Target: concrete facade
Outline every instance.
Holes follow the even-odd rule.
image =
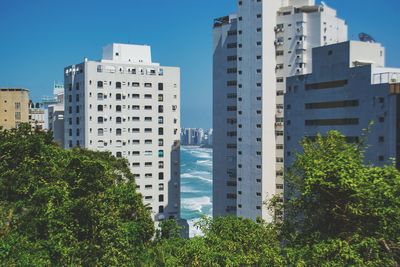
[[[236,176],[237,130],[237,39],[237,15],[232,15],[214,19],[213,36],[213,141],[213,216],[235,215],[237,210],[236,199],[236,192],[237,180]]]
[[[15,88],[0,88],[0,127],[5,129],[9,129],[16,128],[21,123],[29,123],[29,92],[27,89]]]
[[[225,85],[220,82],[221,73],[226,72],[226,57],[215,58],[215,54],[227,51],[217,46],[219,29],[214,31],[214,60],[214,158],[214,197],[213,208],[215,216],[232,214],[254,219],[258,217],[271,221],[274,216],[263,203],[274,195],[283,193],[284,133],[284,104],[285,82],[287,77],[312,72],[311,48],[341,42],[347,40],[347,26],[343,20],[337,18],[336,11],[323,4],[317,6],[314,0],[290,0],[284,1],[238,0],[236,44],[229,44],[237,49],[237,74],[233,75],[229,84],[232,84],[232,93],[237,92],[237,99],[228,99],[226,94],[219,94]],[[227,121],[220,120],[222,111],[228,108],[236,112],[234,129],[228,131]],[[228,164],[232,172],[231,183],[226,184]],[[223,155],[233,154],[229,165]],[[229,131],[237,137],[227,137]],[[216,142],[223,142],[219,147]],[[218,181],[223,176],[224,182]],[[230,146],[223,146],[228,142]],[[236,167],[231,168],[234,162]],[[234,55],[234,50],[229,51]]]
[[[134,173],[139,190],[143,196],[145,204],[148,204],[156,221],[160,221],[167,218],[180,218],[180,154],[179,150],[180,122],[180,69],[175,67],[164,67],[152,62],[150,48],[146,46],[119,44],[113,44],[104,48],[102,61],[90,61],[86,59],[83,63],[66,67],[64,71],[65,105],[64,125],[65,129],[65,148],[79,146],[94,150],[109,151],[117,157],[123,157],[128,159],[132,173]]]
[[[379,44],[352,41],[313,49],[313,70],[312,74],[291,77],[287,79],[287,92],[285,96],[285,118],[286,122],[285,131],[285,149],[286,153],[285,162],[285,167],[290,167],[295,158],[296,153],[302,152],[300,142],[304,137],[313,138],[318,134],[324,135],[330,130],[337,130],[346,136],[349,142],[358,142],[363,138],[366,146],[365,157],[365,163],[377,166],[391,164],[394,158],[399,169],[400,152],[400,69],[385,68],[385,49]],[[363,137],[365,130],[369,128],[369,132]],[[372,121],[373,125],[368,127]]]

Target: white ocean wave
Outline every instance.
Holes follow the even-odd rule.
[[[203,196],[203,197],[190,198],[186,198],[181,200],[182,208],[189,210],[201,212],[203,208],[208,206],[209,207],[212,205],[211,198],[207,196]]]
[[[202,191],[196,190],[192,187],[188,186],[181,186],[181,193],[202,193]]]
[[[194,171],[193,172],[187,173],[183,173],[181,174],[181,178],[192,179],[197,179],[209,182],[211,183],[212,181],[212,176],[210,172]]]
[[[200,158],[211,159],[212,157],[212,149],[207,148],[193,147],[184,147],[186,148],[181,148],[181,150],[189,153],[195,157]]]
[[[198,160],[195,162],[199,165],[208,166],[212,166],[213,163],[212,160]]]

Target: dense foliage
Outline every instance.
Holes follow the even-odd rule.
[[[94,152],[80,149],[64,150],[53,143],[50,135],[42,132],[33,132],[27,124],[17,129],[0,131],[0,261],[3,266],[110,266],[122,266],[135,261],[140,253],[153,236],[154,228],[149,212],[142,203],[142,198],[136,191],[136,185],[125,160],[117,159],[108,153]]]
[[[303,142],[304,153],[298,155],[294,164],[286,174],[286,196],[288,200],[283,205],[285,222],[266,223],[260,220],[256,222],[248,219],[230,217],[210,219],[205,218],[198,224],[205,236],[188,239],[179,238],[179,226],[172,219],[162,223],[156,232],[149,212],[144,205],[126,161],[112,157],[109,153],[94,152],[81,149],[65,150],[58,147],[47,133],[33,131],[26,124],[17,129],[0,132],[0,266],[400,266],[400,173],[393,166],[379,167],[363,165],[363,152],[359,144],[349,144],[339,132],[332,132],[313,141],[307,140]]]
[[[303,140],[304,153],[297,156],[296,161],[286,176],[286,184],[291,185],[285,189],[289,200],[284,206],[285,214],[284,231],[287,251],[291,262],[301,262],[306,266],[320,266],[322,261],[327,266],[396,266],[400,261],[400,173],[394,166],[378,167],[364,166],[362,145],[346,143],[345,137],[338,132],[332,131],[326,137],[318,136],[315,141]]]

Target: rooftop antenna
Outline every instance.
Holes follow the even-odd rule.
[[[376,43],[375,39],[370,35],[366,33],[363,32],[358,35],[360,41],[365,42],[372,43]]]

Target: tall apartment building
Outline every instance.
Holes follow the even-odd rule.
[[[179,150],[180,122],[180,69],[175,67],[164,67],[157,63],[152,62],[150,46],[119,44],[112,44],[104,48],[102,60],[98,61],[90,61],[86,59],[82,63],[66,67],[64,71],[65,105],[64,125],[65,129],[65,148],[78,146],[101,151],[109,151],[117,157],[123,157],[128,159],[132,173],[135,175],[138,188],[143,196],[145,204],[149,205],[153,212],[154,219],[158,221],[168,218],[180,218],[180,154]]]
[[[314,0],[284,0],[280,1],[238,0],[237,23],[224,23],[225,27],[214,24],[214,99],[214,123],[215,143],[224,140],[225,144],[219,145],[214,144],[214,155],[218,155],[214,162],[214,200],[213,208],[215,216],[232,214],[254,219],[258,217],[268,220],[272,219],[271,214],[263,203],[274,195],[283,193],[284,133],[284,105],[285,81],[288,76],[310,73],[312,69],[311,48],[341,42],[347,40],[347,26],[343,20],[337,18],[336,11],[323,4],[317,6]],[[237,59],[232,64],[238,71],[234,74],[228,73],[227,57],[219,56],[225,54]],[[232,36],[229,41],[225,43],[230,25],[235,25],[237,34]],[[220,116],[227,111],[231,111],[229,118],[233,119],[223,121]]]
[[[17,88],[0,88],[0,127],[7,129],[16,128],[21,123],[29,123],[29,92],[27,89]]]
[[[213,216],[230,215],[236,214],[236,188],[237,184],[236,167],[237,109],[237,23],[237,15],[231,15],[224,17],[214,19],[213,43],[213,134]]]
[[[349,142],[357,142],[364,133],[363,129],[367,129],[372,120],[374,123],[365,137],[365,163],[377,166],[385,164],[391,164],[393,159],[396,159],[397,168],[400,168],[400,69],[385,68],[385,49],[379,44],[352,41],[313,49],[313,73],[305,75],[287,78],[287,92],[285,96],[285,118],[286,122],[285,131],[286,140],[285,145],[285,167],[290,166],[294,161],[296,152],[301,152],[300,142],[304,137],[313,138],[318,134],[324,135],[330,130],[337,130],[346,136]]]

